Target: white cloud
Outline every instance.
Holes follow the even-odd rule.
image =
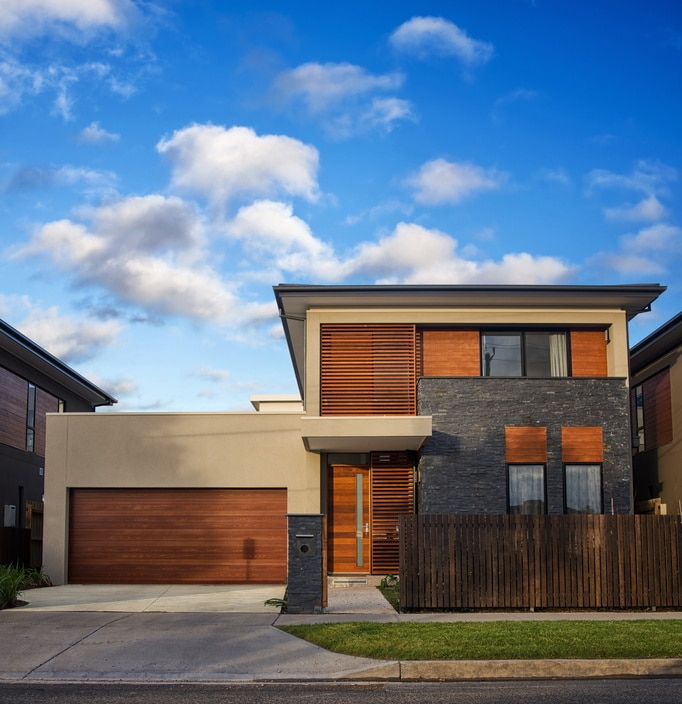
[[[620,238],[620,246],[618,252],[601,252],[592,257],[589,263],[615,270],[624,275],[643,275],[660,274],[670,270],[673,263],[677,261],[682,250],[682,228],[662,223],[657,223],[642,229],[635,233],[627,234]]]
[[[268,201],[258,201],[251,205],[241,208],[234,219],[227,226],[227,233],[243,240],[250,257],[262,268],[264,261],[271,260],[275,269],[287,271],[291,274],[303,274],[325,279],[332,278],[338,275],[339,265],[331,247],[314,236],[308,224],[293,214],[292,206],[284,203]]]
[[[226,381],[230,376],[230,372],[227,370],[203,367],[196,372],[195,376],[206,381],[215,382],[219,382]]]
[[[640,160],[635,166],[632,172],[628,174],[620,174],[601,169],[596,169],[590,172],[587,177],[588,186],[591,191],[604,188],[630,190],[643,193],[648,196],[653,195],[666,195],[669,191],[668,184],[677,181],[678,175],[675,169],[659,162]]]
[[[645,228],[634,234],[625,235],[622,239],[623,248],[627,251],[634,253],[638,252],[643,253],[677,253],[682,251],[682,228],[662,223],[658,223]]]
[[[321,118],[325,130],[335,138],[345,138],[355,134],[377,128],[389,132],[399,120],[414,119],[410,101],[391,96],[380,97],[376,94],[399,89],[405,80],[402,74],[395,73],[375,75],[368,72],[362,67],[348,63],[331,63],[323,64],[311,62],[281,73],[275,80],[273,90],[279,101],[286,103],[301,101],[310,114]]]
[[[130,0],[4,0],[0,5],[0,36],[34,36],[50,32],[64,31],[68,26],[82,32],[106,28],[117,30],[123,27],[138,14],[138,6]]]
[[[103,83],[116,93],[117,80],[110,64],[94,61],[76,65],[69,65],[56,63],[42,64],[26,64],[14,57],[8,55],[0,56],[0,114],[5,114],[16,108],[29,98],[44,94],[52,97],[51,113],[67,121],[72,120],[76,102],[74,94],[78,87],[88,82]]]
[[[206,260],[207,256],[203,249],[203,228],[197,213],[180,199],[155,196],[132,197],[98,208],[82,210],[80,214],[90,225],[70,220],[53,221],[38,228],[27,246],[17,252],[16,256],[43,256],[51,260],[53,264],[72,274],[78,283],[104,287],[124,301],[159,312],[201,319],[224,321],[232,316],[235,321],[247,319],[249,312],[239,305],[235,295]]]
[[[424,58],[431,56],[448,57],[454,57],[467,66],[473,66],[486,63],[491,59],[494,53],[494,48],[491,43],[471,38],[466,32],[450,21],[440,17],[414,17],[395,30],[389,38],[390,43],[397,49]]]
[[[101,128],[98,122],[93,121],[93,122],[82,130],[79,134],[78,139],[80,143],[95,144],[104,144],[116,142],[120,139],[120,135],[106,131],[105,129]]]
[[[326,111],[335,104],[342,102],[349,98],[377,91],[394,90],[400,87],[405,79],[398,73],[379,75],[372,75],[362,67],[347,63],[307,63],[279,75],[275,81],[275,89],[279,97],[288,100],[300,98],[313,113]]]
[[[106,322],[81,319],[66,315],[60,315],[57,306],[43,310],[33,309],[18,327],[21,332],[60,359],[68,363],[79,362],[95,357],[99,350],[112,344],[122,330],[120,324],[112,320]]]
[[[426,163],[422,166],[418,174],[406,182],[415,189],[415,200],[425,204],[457,203],[479,192],[498,189],[507,181],[508,175],[493,168],[488,169],[466,162],[450,162],[444,159],[437,159]]]
[[[29,68],[12,59],[7,58],[0,61],[0,114],[6,114],[21,104],[25,95],[37,95],[45,88],[46,78],[42,71]]]
[[[367,109],[359,115],[359,125],[366,125],[370,128],[376,127],[384,130],[389,133],[393,128],[396,122],[400,120],[414,120],[411,103],[405,100],[397,98],[375,98]]]
[[[156,149],[168,158],[172,165],[172,182],[178,188],[203,194],[216,205],[222,206],[237,196],[268,196],[279,193],[302,197],[312,201],[320,197],[316,178],[319,158],[316,148],[286,136],[274,135],[258,136],[253,129],[242,127],[227,128],[220,126],[198,124],[176,131],[170,138],[159,141]]]
[[[555,283],[567,280],[573,272],[572,268],[560,260],[552,257],[538,257],[525,253],[515,253],[504,255],[500,261],[486,260],[480,261],[458,254],[458,241],[442,231],[428,229],[416,224],[400,223],[392,234],[374,243],[367,243],[360,246],[355,257],[345,263],[344,270],[346,276],[361,274],[376,277],[376,284],[478,284]]]
[[[663,219],[667,214],[667,210],[654,194],[644,199],[634,205],[629,204],[624,206],[604,209],[605,217],[610,220],[635,222],[640,221],[657,221]]]

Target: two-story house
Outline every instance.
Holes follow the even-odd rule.
[[[39,567],[41,563],[40,544],[45,462],[46,414],[66,411],[93,412],[97,406],[114,404],[116,400],[6,323],[0,320],[0,506],[3,518],[2,539],[0,543],[0,563],[4,564],[17,561],[25,562]],[[32,528],[33,544],[29,545],[29,533]]]
[[[665,323],[631,348],[631,398],[634,454],[633,459],[635,511],[643,513],[664,513],[682,515],[682,312]]]
[[[648,308],[665,289],[657,284],[613,286],[327,286],[281,285],[274,288],[301,398],[256,398],[256,413],[55,415],[48,420],[47,568],[54,581],[173,582],[281,581],[287,577],[287,515],[327,515],[328,570],[335,574],[384,574],[398,571],[397,516],[406,513],[631,513],[633,509],[629,409],[628,321]]]

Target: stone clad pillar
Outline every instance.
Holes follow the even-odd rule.
[[[288,571],[287,594],[287,612],[296,614],[322,613],[327,604],[326,516],[321,514],[288,514]]]

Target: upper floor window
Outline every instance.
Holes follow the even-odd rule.
[[[26,450],[32,453],[35,449],[36,410],[36,389],[35,385],[29,382],[28,385],[27,411],[26,426]]]
[[[482,333],[481,350],[483,376],[515,377],[568,377],[567,341],[565,332],[524,331],[491,331]]]
[[[631,392],[632,398],[633,430],[637,439],[636,450],[640,452],[654,449],[672,441],[673,437],[671,390],[669,369],[666,368],[633,388]]]

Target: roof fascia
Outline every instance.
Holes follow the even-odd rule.
[[[0,344],[11,354],[30,366],[37,369],[54,381],[86,400],[94,406],[114,405],[118,400],[92,383],[56,357],[48,352],[4,321],[0,320]]]

